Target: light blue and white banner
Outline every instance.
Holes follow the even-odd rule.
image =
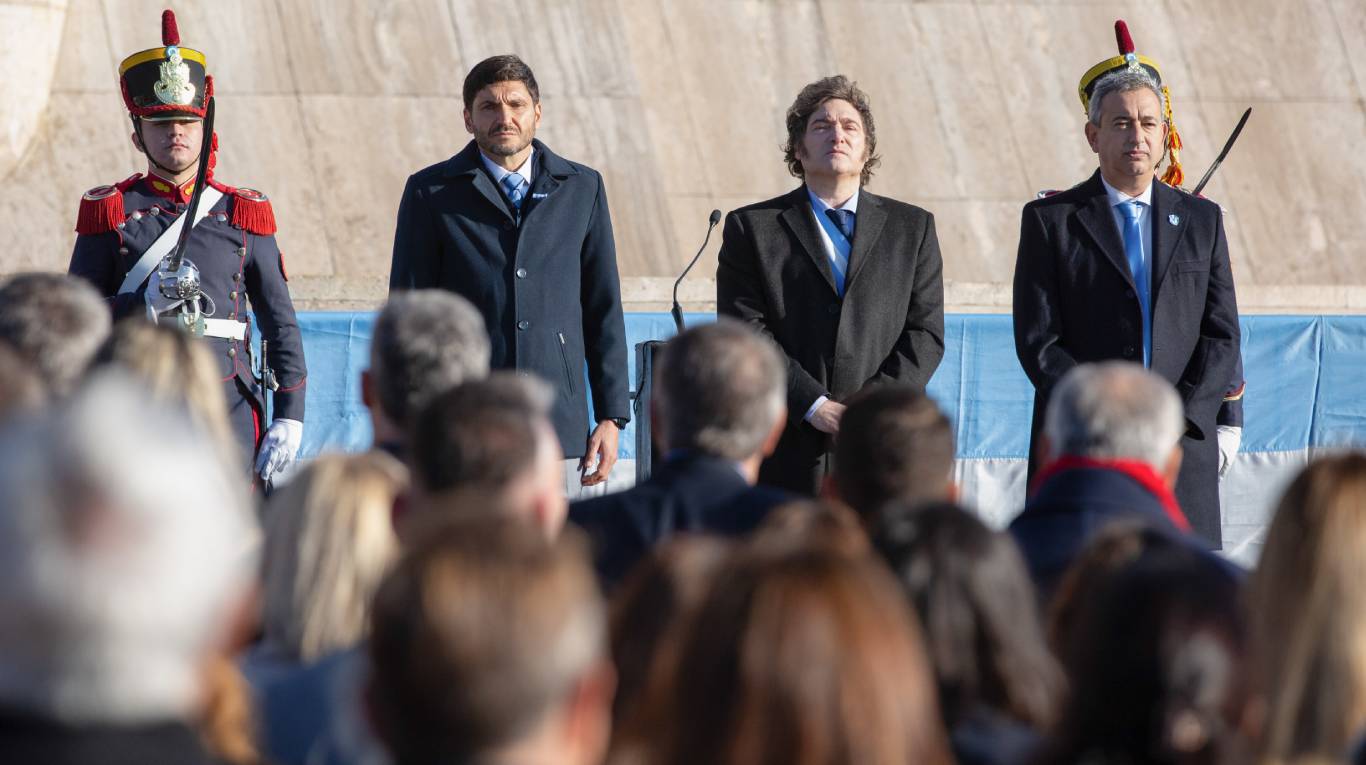
[[[1286,483],[1317,453],[1366,445],[1366,316],[1251,316],[1242,318],[1242,340],[1247,387],[1242,452],[1222,482],[1225,551],[1245,563],[1255,560],[1269,515]],[[1024,477],[1033,391],[1015,356],[1010,316],[952,314],[946,317],[946,353],[928,389],[955,425],[958,459],[955,470],[965,501],[996,527],[1005,525],[1022,507],[1025,495]],[[370,423],[359,396],[359,374],[367,365],[373,313],[300,313],[309,376],[303,458],[327,449],[359,450],[369,446]],[[629,345],[673,335],[673,323],[667,313],[627,313],[626,322]],[[622,461],[612,475],[614,488],[626,487],[633,480],[635,448],[634,422],[621,437]],[[708,314],[687,315],[689,324],[712,320]],[[634,360],[630,383],[636,387]]]

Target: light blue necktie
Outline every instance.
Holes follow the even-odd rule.
[[[501,183],[511,204],[519,212],[524,197],[524,191],[523,187],[526,183],[525,179],[517,172],[512,172],[503,177]]]
[[[1142,203],[1136,200],[1130,200],[1120,204],[1125,217],[1123,236],[1125,250],[1135,284],[1142,315],[1143,363],[1146,368],[1151,366],[1151,342],[1150,267],[1143,250],[1140,222],[1142,214]]]
[[[846,209],[832,208],[825,210],[826,217],[834,223],[844,238],[846,247],[851,250],[854,233],[854,212]],[[848,267],[848,260],[837,244],[834,248],[834,258],[832,262],[832,268],[838,294],[843,295],[845,287],[846,275]]]

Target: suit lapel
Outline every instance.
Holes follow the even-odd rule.
[[[492,205],[510,220],[516,221],[516,217],[508,202],[499,190],[483,165],[476,142],[471,141],[464,149],[450,160],[447,169],[447,174],[452,177],[465,176],[470,177],[473,187]]]
[[[817,230],[806,188],[803,185],[789,195],[790,206],[778,216],[800,243],[808,256],[828,284],[832,292],[836,292],[835,281],[827,255]]]
[[[507,200],[497,189],[492,179],[484,168],[477,168],[473,174],[473,184],[476,190],[505,215],[511,220],[516,220],[516,215]]]
[[[1155,180],[1152,198],[1153,205],[1152,214],[1152,237],[1154,253],[1153,272],[1153,292],[1154,300],[1169,268],[1180,239],[1185,229],[1185,200],[1183,195],[1165,184]]]
[[[1133,279],[1119,231],[1109,204],[1109,200],[1097,170],[1090,182],[1090,201],[1076,212],[1077,220],[1088,233],[1104,255],[1121,274],[1132,287]]]
[[[854,236],[849,261],[845,286],[845,294],[849,295],[852,283],[865,264],[873,255],[875,245],[888,216],[879,197],[861,191],[857,211]]]

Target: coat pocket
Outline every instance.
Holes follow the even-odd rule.
[[[562,332],[557,332],[560,353],[563,365],[566,380],[571,394],[576,393],[576,388],[568,357],[566,338]]]

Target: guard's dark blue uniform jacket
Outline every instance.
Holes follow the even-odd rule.
[[[247,311],[252,311],[268,345],[269,362],[280,385],[273,397],[274,417],[303,421],[306,373],[303,350],[282,257],[274,236],[274,217],[265,196],[257,192],[209,182],[225,195],[190,233],[186,256],[200,271],[202,292],[215,304],[211,318],[246,322]],[[116,320],[145,314],[145,281],[134,293],[117,294],[127,272],[185,208],[193,182],[179,188],[155,176],[136,175],[115,186],[93,189],[83,198],[69,273],[89,279],[109,301]],[[249,354],[260,349],[249,335],[243,340],[205,336],[219,362],[235,430],[253,453],[267,424],[260,421],[261,393],[252,373]]]

